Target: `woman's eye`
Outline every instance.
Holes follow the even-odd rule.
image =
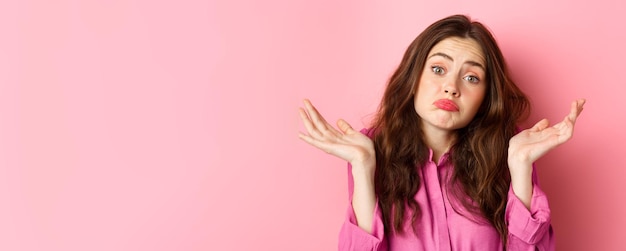
[[[472,75],[464,77],[465,80],[470,82],[473,83],[478,83],[480,80],[475,76],[470,76]]]
[[[438,66],[432,66],[431,68],[434,73],[438,75],[441,75],[445,73],[444,69],[442,67]]]

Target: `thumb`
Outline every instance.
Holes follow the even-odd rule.
[[[542,119],[534,125],[531,129],[533,131],[539,131],[544,129],[548,127],[549,123],[550,122],[546,119]]]
[[[350,124],[348,124],[345,120],[341,119],[340,118],[337,122],[337,125],[341,132],[345,134],[353,133],[354,131]]]

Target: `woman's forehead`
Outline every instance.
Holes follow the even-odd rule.
[[[468,38],[453,37],[449,37],[435,44],[428,54],[428,58],[429,58],[437,54],[443,54],[448,56],[452,60],[474,61],[484,66],[486,62],[484,54],[482,47],[476,40]]]

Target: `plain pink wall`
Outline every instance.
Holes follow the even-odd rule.
[[[625,112],[626,75],[624,69],[626,38],[623,31],[625,4],[607,0],[590,1],[586,4],[569,1],[403,1],[379,3],[375,1],[154,1],[142,0],[56,1],[30,0],[0,2],[0,250],[328,250],[336,250],[337,236],[347,204],[345,163],[298,141],[297,132],[302,129],[296,112],[303,98],[310,98],[330,121],[343,116],[356,127],[364,127],[375,110],[386,81],[410,41],[431,22],[451,14],[468,14],[492,28],[507,58],[515,78],[535,103],[532,118],[526,125],[545,117],[557,122],[567,113],[570,100],[581,97],[589,99],[572,141],[538,161],[542,186],[550,197],[559,250],[625,250],[626,196]]]

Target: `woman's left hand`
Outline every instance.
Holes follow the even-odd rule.
[[[567,141],[572,137],[575,123],[582,110],[585,103],[585,99],[580,99],[572,102],[570,112],[562,121],[550,127],[547,119],[543,119],[537,123],[531,128],[522,131],[509,140],[508,157],[509,166],[511,167],[513,163],[520,164],[523,166],[530,166],[537,160],[551,150]]]

